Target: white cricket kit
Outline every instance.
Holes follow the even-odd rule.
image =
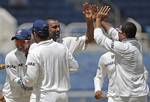
[[[87,46],[85,43],[86,38],[84,37],[86,36],[82,36],[80,37],[66,37],[62,38],[62,44],[64,44],[69,50],[72,54],[85,50]],[[30,50],[34,49],[38,44],[37,43],[33,43],[30,47],[29,51],[30,53]],[[70,72],[74,72],[78,70],[79,69],[74,68],[76,69],[70,68]]]
[[[119,35],[118,31],[114,28],[113,27],[109,29],[108,32],[109,37],[113,40],[119,40],[119,36],[117,35]],[[134,41],[130,43],[134,43],[132,44],[137,47],[141,52],[142,54],[143,52],[142,45],[138,42],[134,42]],[[147,82],[148,80],[148,72],[144,64],[144,76],[146,80]]]
[[[112,52],[108,52],[104,54],[100,57],[98,64],[98,67],[96,75],[94,78],[94,80],[95,92],[101,90],[99,91],[103,91],[100,89],[102,89],[104,81],[104,78],[107,76],[109,80],[108,91],[108,96],[107,94],[108,98],[110,96],[114,96],[116,95],[115,91],[115,87],[116,83],[115,85],[114,80],[116,76],[115,73],[116,75],[115,64],[115,56]]]
[[[85,43],[86,37],[84,36],[80,36],[82,37],[64,37],[62,40],[64,41],[62,43],[67,46],[67,47],[72,54],[74,54],[75,53],[86,49],[86,44]]]
[[[96,28],[94,31],[94,38],[97,44],[100,45],[104,46],[106,49],[114,53],[115,55],[115,62],[116,76],[114,80],[117,86],[116,88],[115,86],[116,94],[117,96],[130,97],[128,96],[134,97],[145,96],[149,93],[149,89],[147,83],[147,82],[144,76],[144,71],[143,56],[138,46],[139,46],[137,41],[135,40],[134,39],[121,42],[117,41],[114,41],[110,39],[105,36],[100,28]]]
[[[119,34],[117,30],[115,28],[111,27],[108,31],[108,35],[111,39],[115,40],[119,40],[119,35],[118,37]]]
[[[62,38],[62,42],[61,43],[65,45],[73,55],[75,53],[78,52],[79,52],[86,49],[86,47],[85,40],[86,40],[85,36],[80,36],[82,37],[66,37]],[[30,50],[34,49],[38,44],[37,43],[33,43],[30,47],[29,51],[30,53]]]
[[[16,49],[7,54],[7,55],[5,59],[6,68],[7,76],[6,74],[6,79],[3,90],[3,94],[6,100],[6,102],[29,102],[30,97],[31,93],[31,91],[28,91],[23,89],[18,85],[17,84],[15,81],[18,77],[23,78],[26,72],[26,66],[25,68],[26,59],[25,54],[21,52]]]
[[[104,54],[100,57],[100,59],[99,60],[97,72],[95,77],[94,78],[95,93],[97,91],[102,91],[102,89],[104,82],[105,77],[108,77],[109,81],[108,90],[107,96],[108,98],[108,102],[116,102],[117,99],[120,102],[122,101],[120,101],[122,97],[117,96],[116,93],[117,95],[115,88],[116,87],[118,87],[114,80],[116,77],[116,73],[118,73],[116,69],[115,71],[115,56],[112,52],[108,52]],[[148,73],[146,69],[145,70],[145,77],[146,81],[148,77]],[[127,96],[126,99],[127,101]]]
[[[54,40],[46,40],[48,41],[43,41],[39,43],[38,44],[34,49],[32,49],[28,55],[26,65],[27,63],[27,72],[24,78],[23,77],[23,82],[26,86],[30,87],[33,86],[33,99],[35,94],[36,100],[37,101],[34,100],[32,101],[32,94],[31,96],[31,100],[30,102],[67,102],[67,96],[66,92],[68,91],[70,87],[70,83],[69,68],[74,68],[74,69],[79,67],[78,64],[69,51],[66,46],[63,45],[53,41]],[[62,98],[65,97],[64,99]]]

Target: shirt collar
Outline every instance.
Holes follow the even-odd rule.
[[[137,41],[137,39],[135,38],[130,38],[122,40],[122,42],[128,42]]]
[[[50,44],[54,42],[51,38],[50,40],[47,40],[39,42],[38,45],[41,45],[49,43]]]

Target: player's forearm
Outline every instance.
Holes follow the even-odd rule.
[[[94,28],[102,28],[101,19],[102,18],[98,17],[96,19],[96,27]]]
[[[94,31],[94,38],[97,44],[100,45],[101,45],[102,41],[105,40],[106,37],[103,35],[103,32],[101,28],[95,28]]]
[[[79,65],[77,61],[73,59],[73,60],[69,62],[69,67],[70,71],[75,71],[79,70]]]
[[[12,65],[6,65],[6,72],[9,77],[10,80],[13,81],[18,77],[17,74],[16,66]]]
[[[112,27],[108,22],[104,21],[101,22],[103,29],[104,27],[104,30],[108,32],[111,27],[112,29]]]
[[[103,86],[102,87],[103,83],[103,80],[99,79],[96,75],[94,78],[94,84],[95,92],[101,90]]]
[[[90,19],[85,20],[87,21],[87,30],[86,35],[87,41],[85,42],[89,43],[94,41],[94,33],[93,35],[94,29],[93,20],[92,19],[88,20]]]
[[[17,78],[13,81],[18,85],[25,90],[33,90],[33,87],[30,87],[26,86],[25,81],[24,83],[25,80],[18,77],[19,78]]]

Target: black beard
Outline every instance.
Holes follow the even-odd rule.
[[[53,33],[51,34],[54,41],[56,41],[59,37],[60,39],[60,32],[55,32],[57,33]]]

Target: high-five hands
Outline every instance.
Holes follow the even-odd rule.
[[[106,5],[104,7],[103,5],[97,14],[96,17],[96,26],[94,27],[99,28],[103,27],[102,26],[101,21],[102,23],[102,19],[103,20],[107,17],[109,12],[111,9],[111,7]]]
[[[82,11],[87,21],[88,20],[94,20],[95,19],[97,14],[99,10],[98,6],[94,4],[90,5],[92,4],[88,4],[87,2],[83,4],[83,11]]]
[[[106,5],[102,7],[101,7],[99,11],[96,16],[96,18],[100,18],[103,19],[108,16],[108,14],[111,9],[111,7]]]

